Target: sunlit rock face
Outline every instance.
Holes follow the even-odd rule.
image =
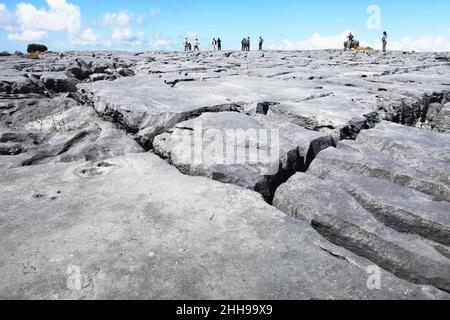
[[[35,60],[16,55],[0,56],[0,243],[0,297],[32,299],[360,299],[449,299],[450,285],[450,63],[439,54],[426,53],[324,50],[320,51],[210,52],[85,52],[45,53]]]

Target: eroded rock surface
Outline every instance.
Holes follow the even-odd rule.
[[[162,157],[168,159],[183,172],[195,175],[205,176],[222,182],[234,184],[260,192],[266,201],[271,202],[276,189],[291,176],[299,171],[305,171],[314,157],[322,150],[334,145],[333,137],[318,132],[310,131],[280,119],[263,116],[251,116],[236,112],[206,113],[195,119],[179,123],[174,129],[169,132],[156,137],[154,144],[155,152]],[[224,150],[224,144],[232,146],[233,150]],[[276,137],[271,130],[277,130]],[[202,127],[196,129],[196,123]],[[270,155],[276,152],[276,158]],[[276,138],[277,146],[273,143]]]
[[[135,154],[91,164],[80,162],[1,170],[2,204],[0,249],[2,282],[0,292],[1,298],[36,298],[55,299],[74,298],[103,299],[112,298],[145,299],[349,299],[357,298],[378,299],[448,298],[448,295],[430,287],[416,286],[382,271],[383,286],[381,290],[368,290],[367,285],[368,276],[366,269],[371,263],[346,251],[330,245],[305,223],[290,218],[264,202],[257,193],[204,178],[185,176],[153,154]],[[81,273],[81,290],[69,290],[68,278],[75,269]],[[351,262],[336,258],[328,252],[336,252],[347,257]]]
[[[450,149],[449,82],[450,64],[433,53],[392,52],[384,56],[376,52],[327,50],[295,52],[179,52],[71,52],[42,54],[40,59],[30,60],[18,55],[0,56],[0,183],[2,188],[0,218],[0,298],[25,298],[266,299],[449,299],[450,220]],[[245,156],[244,162],[218,162],[215,153],[219,135],[226,138],[228,129],[239,133],[232,147]],[[381,290],[370,290],[368,267],[381,266]],[[72,289],[71,274],[81,271],[81,289]],[[278,146],[260,137],[277,131]],[[215,131],[218,135],[196,135]],[[201,123],[201,132],[196,131],[196,123]]]
[[[450,133],[450,103],[446,103],[435,116],[433,125],[434,129],[440,132],[449,133]]]
[[[426,130],[405,127],[397,124],[383,122],[374,129],[361,132],[355,141],[343,141],[338,144],[337,149],[328,149],[320,153],[312,164],[307,174],[298,174],[277,190],[273,205],[292,216],[304,219],[329,240],[371,260],[384,268],[405,279],[418,283],[433,285],[446,291],[450,291],[450,257],[449,253],[450,237],[450,200],[448,196],[449,172],[450,136]]]

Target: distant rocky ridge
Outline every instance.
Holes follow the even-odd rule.
[[[392,52],[386,55],[367,51],[322,50],[295,52],[232,52],[170,53],[86,52],[44,53],[36,61],[17,56],[0,56],[0,170],[3,208],[0,214],[1,298],[60,298],[307,299],[450,299],[450,79],[450,63],[435,53]],[[186,137],[194,136],[195,121],[201,121],[204,129],[228,130],[232,129],[279,130],[281,145],[276,171],[263,175],[260,166],[205,163],[188,165],[181,160]],[[372,291],[367,285],[367,266],[381,267],[381,289]],[[83,281],[80,290],[67,287],[67,267],[79,267]],[[236,147],[249,151],[247,143]]]

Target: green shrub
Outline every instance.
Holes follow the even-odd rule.
[[[31,54],[31,53],[40,52],[44,52],[48,51],[48,49],[45,45],[37,44],[29,44],[27,48],[27,52]]]

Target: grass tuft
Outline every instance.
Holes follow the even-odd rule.
[[[25,54],[23,57],[27,59],[40,59],[40,52],[35,52],[33,53]]]
[[[367,47],[359,46],[353,49],[356,49],[354,50],[365,51],[374,51],[374,49],[370,47]]]

